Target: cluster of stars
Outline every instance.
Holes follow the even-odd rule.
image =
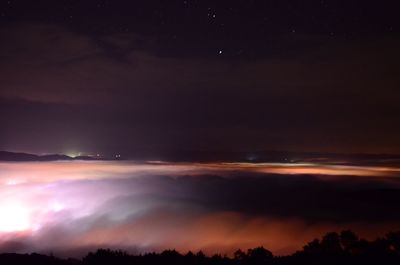
[[[354,35],[368,33],[373,30],[377,33],[387,32],[393,34],[398,26],[385,17],[375,23],[370,23],[368,14],[363,14],[374,10],[355,10],[354,14],[329,0],[322,0],[313,4],[297,4],[290,1],[211,1],[183,0],[178,4],[172,1],[161,5],[159,1],[131,2],[119,3],[108,0],[104,0],[85,2],[75,0],[55,2],[56,1],[27,2],[27,4],[18,4],[12,0],[8,0],[0,4],[0,20],[9,22],[16,21],[20,18],[29,21],[38,21],[46,23],[65,23],[71,28],[91,34],[99,34],[108,35],[122,33],[131,33],[155,36],[161,47],[166,40],[170,47],[177,47],[173,50],[178,51],[188,47],[195,50],[207,50],[206,55],[242,56],[244,54],[267,52],[273,39],[279,42],[285,39],[294,42],[298,42],[298,36],[319,36],[328,39],[339,39]]]

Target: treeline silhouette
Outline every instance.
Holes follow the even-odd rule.
[[[99,249],[95,252],[89,252],[86,256],[81,259],[62,259],[57,257],[38,254],[18,254],[8,253],[0,254],[0,264],[17,264],[62,265],[101,265],[105,264],[116,265],[120,264],[143,265],[267,265],[271,264],[283,265],[308,264],[312,265],[321,264],[355,264],[400,265],[400,232],[392,232],[383,237],[378,238],[372,241],[368,241],[360,238],[353,232],[349,230],[345,230],[340,233],[332,232],[325,235],[320,239],[315,239],[304,246],[302,250],[287,256],[274,256],[272,252],[262,247],[253,248],[246,251],[240,249],[235,252],[233,257],[229,257],[225,255],[216,254],[212,256],[207,256],[202,252],[181,254],[174,250],[166,250],[161,253],[151,253],[136,255],[132,255],[120,250]]]

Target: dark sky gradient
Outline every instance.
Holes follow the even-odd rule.
[[[182,151],[197,152],[230,151],[253,152],[261,150],[313,151],[351,153],[400,153],[400,114],[399,69],[400,25],[395,1],[259,1],[10,1],[0,2],[0,149],[31,152],[74,152],[153,156],[167,158]]]

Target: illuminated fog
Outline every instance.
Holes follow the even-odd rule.
[[[247,248],[263,245],[277,254],[291,253],[307,242],[327,231],[351,228],[365,237],[377,236],[397,228],[400,223],[399,202],[399,167],[374,167],[304,164],[246,164],[240,163],[220,164],[164,163],[160,162],[140,163],[126,161],[112,162],[67,162],[0,163],[0,251],[28,252],[35,251],[47,253],[51,251],[60,255],[77,255],[98,247],[122,248],[132,252],[141,252],[174,248],[182,252],[202,250],[208,253],[220,252],[230,254],[237,248]]]

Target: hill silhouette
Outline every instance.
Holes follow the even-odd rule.
[[[320,239],[316,239],[306,244],[303,249],[291,255],[285,256],[274,256],[272,252],[261,246],[245,251],[239,249],[235,252],[233,257],[224,256],[217,254],[211,256],[207,256],[202,252],[195,253],[189,252],[185,254],[180,253],[175,250],[166,250],[160,253],[152,253],[133,255],[127,253],[121,250],[99,249],[95,252],[90,252],[81,259],[63,259],[55,257],[52,255],[44,255],[35,253],[29,254],[22,254],[6,253],[0,254],[0,264],[16,264],[67,265],[101,265],[105,264],[126,265],[130,264],[139,265],[264,265],[275,264],[279,265],[318,264],[343,264],[347,265],[362,264],[396,265],[400,264],[400,232],[391,232],[384,236],[371,241],[360,238],[353,232],[349,230],[345,230],[340,233],[332,232],[326,234]]]
[[[28,162],[33,161],[31,162],[40,161],[46,162],[50,161],[71,160],[97,160],[99,159],[93,157],[87,156],[83,156],[71,157],[66,155],[60,154],[38,155],[26,153],[19,153],[4,151],[0,151],[0,161],[19,162]]]
[[[240,151],[240,152],[231,151],[227,152],[221,152],[215,151],[211,152],[191,150],[181,150],[178,152],[168,153],[161,157],[150,155],[145,152],[138,155],[133,155],[121,157],[120,155],[98,156],[76,156],[72,157],[64,154],[57,154],[39,155],[27,153],[4,151],[0,151],[0,161],[22,162],[37,161],[82,160],[124,160],[128,159],[137,160],[159,160],[171,162],[239,162],[264,163],[266,162],[275,163],[316,163],[337,164],[358,165],[381,166],[400,166],[400,154],[342,154],[336,153],[304,152],[280,151],[269,150],[253,152],[252,153]]]

